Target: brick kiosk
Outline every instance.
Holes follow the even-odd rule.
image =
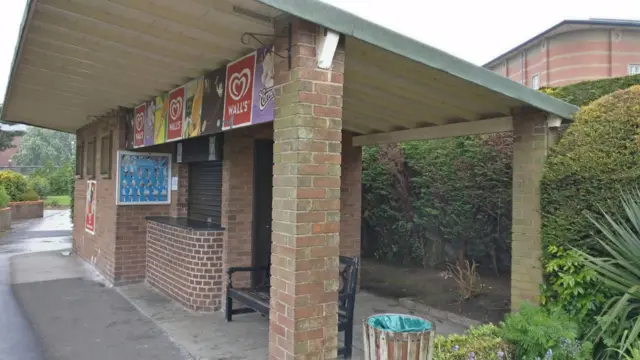
[[[512,305],[517,306],[522,299],[538,299],[541,278],[540,254],[539,187],[540,171],[557,125],[572,118],[576,107],[540,93],[320,0],[183,0],[174,3],[142,1],[118,5],[117,16],[111,2],[81,0],[73,3],[28,1],[3,106],[2,119],[77,134],[77,152],[73,252],[95,266],[109,283],[119,285],[145,281],[194,311],[214,311],[220,309],[229,266],[271,265],[269,356],[276,359],[335,358],[337,341],[336,318],[339,255],[356,256],[360,253],[361,189],[361,146],[514,131],[514,177]],[[158,170],[171,163],[171,171],[156,175],[153,167],[142,173],[146,180],[152,172],[155,181],[135,182],[136,193],[119,191],[125,169],[117,165],[122,152],[171,154]],[[257,281],[255,277],[237,273],[232,280],[240,286]],[[122,196],[150,197],[147,202],[122,204]],[[56,56],[27,56],[33,49]],[[218,158],[211,144],[222,146]],[[138,21],[144,7],[145,27]]]

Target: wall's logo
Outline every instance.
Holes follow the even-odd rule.
[[[250,125],[252,116],[252,101],[254,82],[254,76],[256,60],[256,51],[238,60],[227,65],[226,76],[227,81],[224,111],[223,131],[233,127]]]
[[[135,117],[135,126],[136,130],[141,130],[143,129],[144,119],[144,113],[140,113],[137,113]]]
[[[182,98],[176,98],[170,101],[170,116],[172,119],[176,119],[181,116],[182,112],[183,100]]]
[[[237,101],[246,95],[250,87],[251,81],[251,70],[245,67],[240,73],[236,73],[232,74],[229,80],[229,90],[230,90],[229,94],[233,99]]]
[[[178,87],[169,93],[168,100],[168,106],[167,113],[168,113],[166,141],[181,139],[182,135],[182,126],[185,115],[185,86]]]
[[[146,104],[144,103],[135,108],[133,120],[133,143],[134,147],[144,146],[144,127],[146,108]]]

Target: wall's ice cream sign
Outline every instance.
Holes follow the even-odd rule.
[[[169,92],[159,95],[152,100],[137,107],[134,112],[133,129],[133,147],[139,147],[165,143],[197,136],[213,134],[234,128],[273,121],[275,108],[274,73],[275,73],[273,47],[269,46],[254,51],[243,57],[207,74]],[[138,113],[142,118],[138,121]]]
[[[252,108],[255,64],[256,58],[256,53],[254,52],[228,65],[226,74],[227,88],[225,102],[225,109],[223,125],[223,130],[235,127],[250,125],[252,116]]]
[[[146,104],[141,104],[135,108],[135,113],[133,121],[134,137],[134,147],[144,146],[144,124],[146,109]]]
[[[182,126],[184,119],[184,103],[185,89],[183,85],[169,93],[168,102],[168,120],[167,122],[168,126],[166,140],[168,141],[177,140],[182,138]]]

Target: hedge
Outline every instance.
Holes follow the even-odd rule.
[[[575,116],[575,121],[566,132],[561,141],[554,146],[545,165],[541,186],[543,260],[545,268],[545,301],[558,304],[574,314],[583,316],[597,312],[606,295],[599,292],[592,274],[578,265],[570,250],[577,247],[597,255],[601,250],[591,235],[597,230],[590,218],[600,219],[603,211],[613,213],[621,211],[619,197],[622,190],[637,186],[640,182],[640,86],[635,86],[606,96],[582,108]],[[615,79],[610,84],[627,83]]]
[[[640,85],[640,75],[632,75],[623,77],[603,79],[602,80],[586,81],[556,88],[543,88],[539,90],[548,95],[552,96],[580,107],[587,105],[603,96],[610,94],[621,89],[626,89],[635,85]]]

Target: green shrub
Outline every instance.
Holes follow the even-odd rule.
[[[40,198],[44,198],[50,194],[50,186],[49,182],[46,178],[39,176],[29,176],[28,179],[28,187],[36,192],[40,197]]]
[[[523,303],[519,312],[507,315],[501,326],[500,337],[514,345],[516,359],[536,359],[551,355],[554,360],[585,360],[592,359],[591,352],[593,347],[588,342],[580,343],[579,329],[577,323],[568,315],[558,308],[549,310],[527,303]]]
[[[543,88],[539,90],[546,94],[560,99],[580,107],[588,105],[592,102],[602,97],[610,94],[616,91],[628,88],[635,85],[640,85],[640,75],[631,75],[622,77],[580,82],[562,87],[554,88]]]
[[[621,190],[636,186],[640,180],[640,146],[638,128],[640,124],[640,86],[635,86],[604,97],[582,108],[575,116],[575,121],[566,132],[560,142],[553,147],[546,163],[541,183],[542,236],[545,283],[543,299],[546,304],[556,304],[572,315],[580,316],[587,321],[599,313],[608,295],[606,291],[599,287],[592,270],[586,268],[575,261],[575,256],[569,249],[576,248],[596,256],[603,254],[603,247],[593,240],[592,234],[598,229],[588,217],[589,213],[598,221],[602,219],[602,211],[609,213],[618,213],[620,209],[619,195]]]
[[[32,189],[29,189],[21,196],[19,201],[35,201],[40,200],[40,197],[36,191]]]
[[[4,187],[4,188],[9,196],[11,201],[22,201],[20,200],[28,190],[28,183],[26,177],[16,172],[9,170],[0,171],[0,186]]]
[[[640,314],[638,310],[640,306],[640,191],[636,190],[623,196],[621,201],[624,212],[619,214],[605,214],[606,221],[594,221],[599,231],[596,238],[606,252],[606,256],[598,257],[579,251],[585,266],[595,272],[597,278],[609,292],[613,294],[604,307],[602,313],[594,324],[593,331],[608,346],[613,346],[621,343],[620,352],[624,353],[640,340],[638,332],[640,328]]]
[[[5,187],[0,186],[0,209],[3,209],[8,207],[8,204],[10,200],[9,196],[4,188]]]
[[[491,324],[471,328],[463,334],[453,334],[446,337],[442,336],[437,336],[434,341],[434,349],[433,360],[468,360],[472,352],[477,360],[514,360],[511,346],[500,338],[500,330]]]

